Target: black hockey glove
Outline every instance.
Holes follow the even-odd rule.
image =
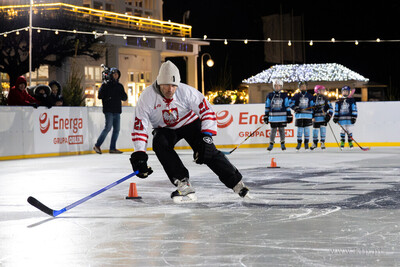
[[[213,143],[213,140],[211,136],[207,134],[202,134],[202,137],[198,145],[198,151],[194,153],[194,159],[197,164],[202,164],[210,162],[217,150]]]
[[[327,113],[326,112],[325,118],[325,122],[328,123],[329,122],[331,118],[331,114]]]
[[[293,121],[293,116],[290,111],[287,111],[287,123],[292,123]]]
[[[339,119],[337,116],[334,116],[333,121],[334,123],[338,123]]]
[[[151,173],[152,175],[153,171],[150,166],[149,168],[147,165],[148,156],[145,152],[141,151],[138,151],[131,154],[130,160],[133,170],[134,171],[138,171],[140,172],[136,175],[140,178],[147,178]]]
[[[356,120],[357,118],[353,116],[351,119],[351,123],[354,124],[356,123]]]
[[[267,124],[269,123],[269,115],[264,115],[263,119],[266,125]]]
[[[298,113],[302,111],[303,110],[298,107],[295,107],[294,110],[295,113]]]

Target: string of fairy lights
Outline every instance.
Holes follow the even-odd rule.
[[[398,43],[400,40],[394,39],[379,39],[381,38],[362,40],[348,40],[350,39],[343,40],[332,38],[328,40],[318,39],[320,40],[283,40],[267,38],[265,39],[243,39],[221,38],[210,38],[204,34],[203,38],[183,37],[168,36],[145,34],[136,34],[114,33],[106,31],[101,31],[95,30],[90,32],[86,31],[59,29],[39,27],[32,27],[32,29],[39,33],[43,31],[53,31],[56,35],[60,33],[81,34],[93,35],[97,38],[104,36],[111,36],[126,39],[130,37],[133,38],[142,38],[143,42],[149,39],[161,39],[162,43],[168,40],[178,40],[183,42],[188,41],[198,41],[219,42],[223,42],[223,44],[227,45],[231,42],[240,42],[244,44],[255,43],[280,43],[287,44],[287,46],[291,46],[297,43],[304,43],[310,46],[319,43],[352,43],[357,46],[361,43]],[[0,33],[0,37],[6,38],[11,34],[19,35],[21,31],[29,31],[29,26]]]

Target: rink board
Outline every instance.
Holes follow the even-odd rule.
[[[68,155],[93,153],[92,148],[104,126],[105,119],[101,107],[54,107],[50,109],[43,107],[36,109],[29,107],[6,107],[0,107],[0,160],[50,156]],[[254,132],[254,134],[241,146],[246,147],[264,147],[269,142],[270,126],[263,124],[264,104],[249,104],[245,105],[213,105],[214,110],[217,116],[218,128],[218,135],[213,138],[218,148],[229,148],[234,147]],[[358,143],[364,146],[400,146],[400,121],[397,116],[400,112],[400,102],[357,102],[359,115],[353,130],[353,136]],[[134,107],[124,107],[121,116],[121,128],[116,148],[126,151],[133,151],[131,136],[134,118]],[[326,143],[328,147],[337,146],[333,133],[339,139],[339,126],[330,121],[331,128],[327,126],[327,134]],[[294,147],[297,139],[294,123],[290,123],[286,128],[285,135],[287,147]],[[111,136],[111,131],[102,146],[103,151],[107,153]],[[183,140],[177,143],[177,148],[189,148],[187,143]],[[152,148],[152,136],[149,132],[148,149]],[[278,134],[275,141],[279,143],[280,138]]]

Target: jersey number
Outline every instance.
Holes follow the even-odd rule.
[[[200,106],[198,106],[200,110],[199,111],[200,114],[204,113],[205,111],[209,109],[209,107],[208,107],[205,99],[203,99],[203,101],[198,105]]]
[[[135,118],[134,129],[138,131],[142,131],[143,129],[143,125],[141,121],[141,120],[136,117]]]

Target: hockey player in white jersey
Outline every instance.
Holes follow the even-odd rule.
[[[245,197],[249,191],[242,181],[242,175],[229,161],[223,153],[216,149],[212,137],[217,134],[217,125],[216,116],[210,104],[200,92],[191,86],[180,82],[180,76],[178,68],[171,62],[167,61],[161,65],[156,81],[144,90],[139,98],[135,111],[135,118],[132,136],[134,147],[130,160],[134,171],[139,171],[138,177],[145,178],[154,171],[147,164],[148,156],[146,152],[148,136],[148,131],[153,127],[153,149],[172,184],[176,186],[177,190],[171,193],[171,197],[176,203],[196,200],[195,191],[189,180],[189,172],[174,149],[175,144],[182,139],[186,140],[194,152],[193,156],[196,163],[205,164],[218,176],[221,182],[240,196]]]

